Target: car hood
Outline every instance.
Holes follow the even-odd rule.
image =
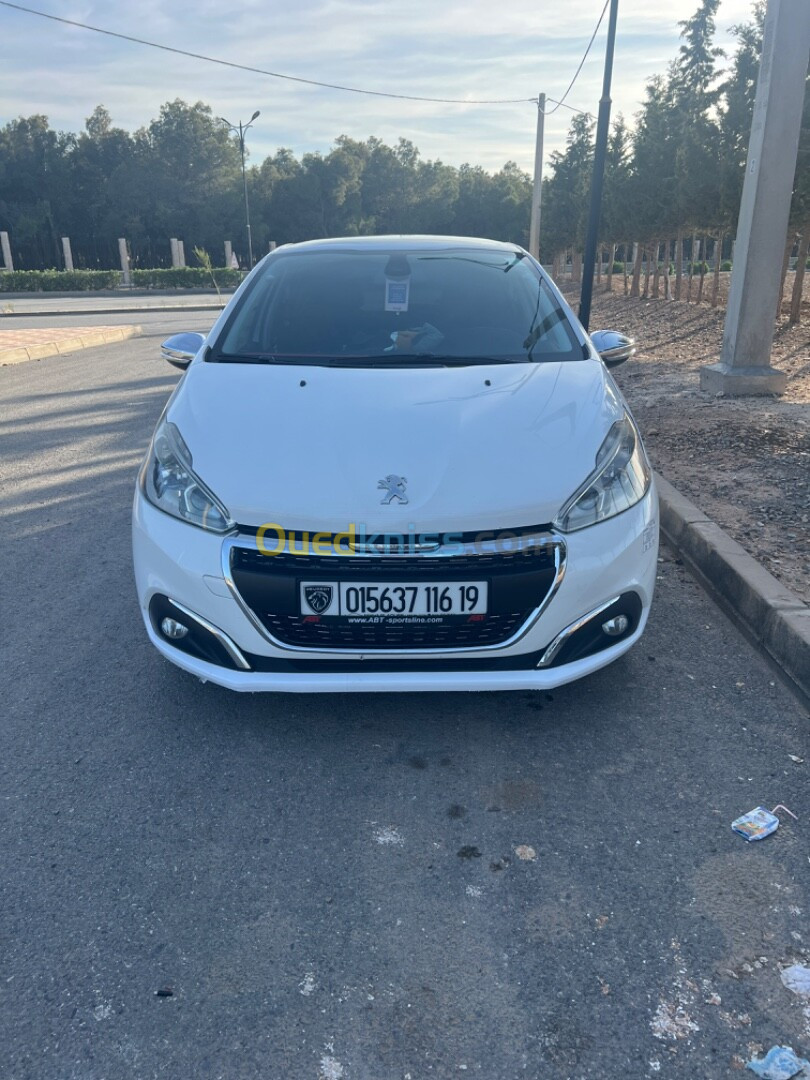
[[[240,524],[251,526],[272,523],[289,530],[344,531],[351,523],[370,532],[431,532],[518,528],[552,521],[562,505],[594,467],[595,456],[611,424],[622,415],[624,403],[601,361],[587,359],[569,362],[437,368],[339,368],[194,362],[169,407],[168,418],[178,427],[192,455],[194,469]],[[391,474],[406,479],[407,505],[396,499],[383,505],[387,492],[379,482]]]

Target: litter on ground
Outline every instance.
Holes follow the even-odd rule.
[[[798,996],[810,998],[810,968],[800,964],[795,964],[782,970],[780,974],[781,980],[786,987]]]
[[[764,807],[760,806],[736,819],[731,825],[732,829],[748,841],[760,840],[775,832],[780,823],[776,814],[776,810],[783,810],[797,821],[796,815],[779,803],[771,812]]]
[[[790,1047],[774,1046],[763,1059],[752,1059],[745,1064],[747,1068],[765,1080],[791,1080],[795,1076],[810,1077],[810,1062],[797,1056]]]

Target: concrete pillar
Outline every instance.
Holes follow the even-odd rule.
[[[119,253],[123,278],[123,282],[124,286],[131,286],[131,277],[129,256],[126,239],[120,237],[118,240]]]
[[[225,267],[230,268],[232,263],[233,251],[232,243],[229,239],[224,242],[225,260]]]
[[[8,271],[13,271],[14,268],[10,245],[8,232],[4,231],[0,233],[0,246],[3,255],[4,269]]]
[[[66,271],[73,271],[74,267],[70,241],[69,237],[62,237],[61,240],[63,251],[64,262]]]
[[[810,3],[806,0],[767,0],[763,46],[737,234],[739,254],[734,262],[720,362],[702,369],[699,382],[703,390],[742,395],[784,393],[787,375],[769,366],[784,244],[788,223],[810,49]]]
[[[276,249],[277,245],[278,244],[274,241],[269,241],[268,248],[268,252],[272,252]]]
[[[175,238],[171,238],[170,241],[172,268],[178,268],[181,266],[178,248],[178,240]]]
[[[177,244],[178,266],[184,268],[186,264],[184,249],[184,242],[178,239],[176,242]]]

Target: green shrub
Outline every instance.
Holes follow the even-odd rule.
[[[624,272],[625,265],[624,262],[618,261],[613,262],[612,272],[615,274],[619,274]]]
[[[53,270],[0,271],[0,292],[61,292],[111,290],[118,288],[122,282],[122,272],[115,270],[82,270],[68,271]],[[133,286],[144,288],[207,288],[211,286],[211,273],[203,266],[182,268],[145,270],[133,269],[131,275]],[[237,287],[241,282],[243,275],[241,271],[228,268],[213,268],[217,287]]]
[[[689,264],[689,271],[695,275],[705,274],[709,272],[709,267],[707,262],[704,261],[699,263]]]
[[[721,263],[720,270],[725,272],[732,271],[732,264],[731,260],[723,260]]]
[[[206,288],[211,286],[211,278],[208,270],[204,266],[146,270],[136,269],[132,270],[132,285],[143,288]],[[228,268],[214,268],[217,284],[221,287],[230,287],[240,285],[243,276],[240,270]]]
[[[93,291],[116,288],[122,279],[120,271],[77,270],[73,271],[45,270],[31,270],[29,271],[0,271],[0,292],[18,292]]]

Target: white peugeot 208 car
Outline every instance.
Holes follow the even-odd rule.
[[[587,335],[550,279],[528,253],[515,245],[484,240],[417,236],[335,239],[285,246],[268,255],[248,276],[207,335],[180,334],[163,344],[164,357],[187,369],[160,417],[138,480],[133,513],[133,552],[138,596],[148,635],[162,655],[204,680],[245,691],[342,691],[547,689],[594,672],[626,652],[644,631],[653,592],[658,544],[657,495],[637,427],[607,368],[632,353],[632,341],[612,331]]]

